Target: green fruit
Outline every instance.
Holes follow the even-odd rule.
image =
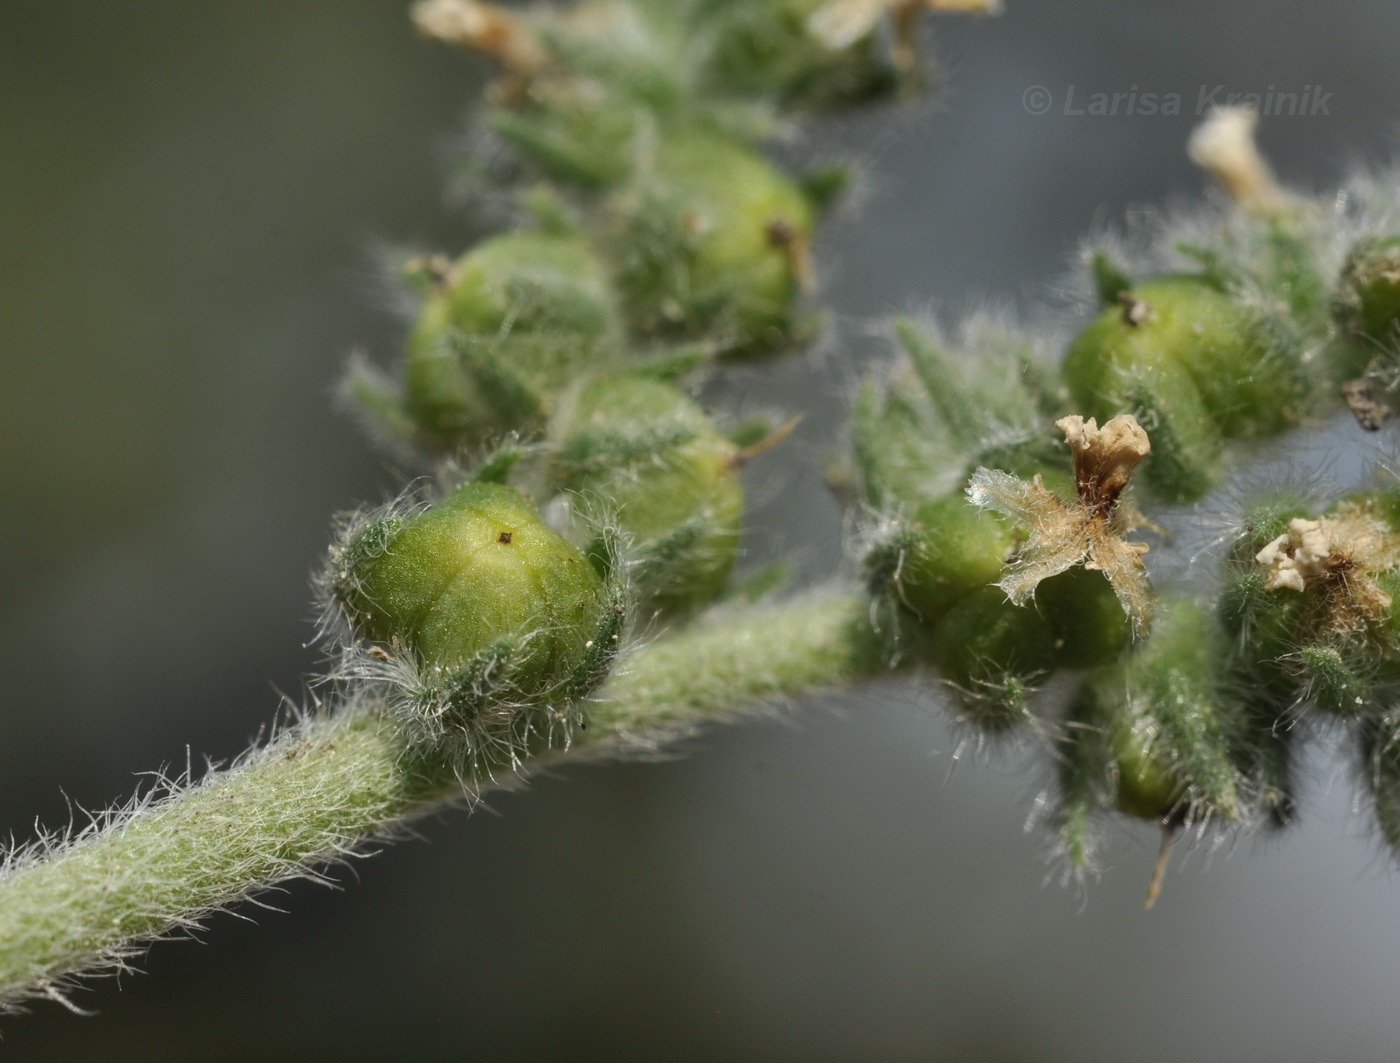
[[[867,559],[867,574],[876,593],[885,590],[930,625],[961,601],[997,582],[1016,542],[1014,531],[1003,521],[968,504],[960,492],[917,507],[908,517],[899,521],[886,541],[876,546]]]
[[[1030,718],[1029,701],[1034,692],[1057,665],[1054,638],[1048,623],[1034,608],[1014,606],[998,587],[981,587],[952,607],[937,625],[933,634],[933,658],[946,680],[953,684],[963,710],[963,717],[992,732],[1007,731]]]
[[[1101,573],[1078,566],[1042,582],[1036,590],[1035,604],[1048,621],[1054,634],[1057,659],[1060,666],[1071,668],[1093,667],[1113,661],[1131,642],[1131,625],[1111,586]]]
[[[618,281],[632,326],[642,334],[679,339],[709,338],[723,344],[730,355],[750,354],[790,342],[794,327],[794,303],[802,278],[805,249],[814,230],[814,210],[800,186],[743,142],[704,127],[669,136],[658,149],[650,171],[612,201],[614,255],[620,264]]]
[[[744,505],[737,446],[719,433],[695,403],[670,385],[633,373],[599,378],[584,385],[561,410],[549,432],[557,444],[556,479],[560,487],[603,501],[626,542],[632,580],[646,608],[665,614],[680,614],[712,600],[723,588],[737,555]]]
[[[576,236],[524,230],[489,238],[462,257],[426,299],[406,344],[404,409],[417,428],[419,441],[439,449],[478,445],[495,435],[511,431],[529,432],[541,427],[559,391],[581,371],[611,361],[620,340],[617,311],[603,268],[586,243]]]
[[[1153,447],[1138,476],[1156,494],[1167,501],[1182,502],[1197,499],[1207,492],[1217,479],[1221,436],[1192,377],[1179,362],[1155,350],[1140,350],[1138,343],[1123,342],[1122,325],[1116,320],[1122,311],[1109,311],[1088,327],[1071,346],[1062,371],[1077,411],[1102,423],[1123,412],[1132,413],[1149,435]]]
[[[1369,237],[1357,243],[1346,258],[1333,300],[1333,314],[1339,325],[1349,334],[1372,342],[1368,346],[1379,344],[1393,348],[1400,337],[1400,237]]]
[[[1153,450],[1142,473],[1153,490],[1170,500],[1187,501],[1198,497],[1214,484],[1219,439],[1277,434],[1297,423],[1305,413],[1309,382],[1298,347],[1291,338],[1199,276],[1168,276],[1139,286],[1123,297],[1125,305],[1105,311],[1076,338],[1065,360],[1064,377],[1083,414],[1103,420],[1122,412],[1133,412],[1151,435]]]
[[[1152,748],[1151,720],[1143,717],[1121,720],[1112,735],[1111,750],[1117,776],[1115,808],[1125,814],[1153,821],[1165,821],[1179,815],[1186,788],[1170,764]]]
[[[597,679],[598,653],[615,651],[617,614],[610,594],[588,558],[543,524],[532,506],[514,490],[497,484],[474,482],[462,486],[429,509],[407,516],[390,516],[362,526],[332,554],[331,590],[358,638],[378,646],[377,657],[408,663],[414,676],[410,698],[470,732],[484,727],[483,719],[509,727],[521,705],[555,695],[561,701],[587,692],[585,687]]]
[[[1205,611],[1192,602],[1170,602],[1151,638],[1139,643],[1125,661],[1094,674],[1071,710],[1067,742],[1078,748],[1066,758],[1067,771],[1089,772],[1092,783],[1071,780],[1069,792],[1097,792],[1099,802],[1131,816],[1171,823],[1190,817],[1238,818],[1240,811],[1234,754],[1239,722],[1233,704],[1221,697],[1221,638]]]

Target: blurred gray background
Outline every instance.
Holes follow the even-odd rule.
[[[1351,803],[1348,780],[1319,760],[1298,826],[1284,837],[1179,861],[1156,911],[1140,910],[1156,839],[1150,829],[1118,831],[1110,874],[1083,893],[1045,882],[1044,838],[1021,830],[1041,781],[1029,759],[960,757],[934,691],[890,680],[850,697],[810,698],[791,717],[707,733],[674,762],[571,767],[472,815],[448,814],[420,825],[422,836],[341,875],[343,893],[296,885],[250,923],[216,917],[200,944],[160,945],[137,976],[80,996],[100,1016],[82,1020],[49,1005],[0,1029],[8,1058],[810,1060],[1148,1061],[1189,1059],[1374,1060],[1400,1054],[1400,885]],[[17,836],[129,793],[143,769],[235,755],[312,668],[307,582],[335,511],[394,490],[400,477],[331,406],[331,383],[350,348],[390,356],[401,332],[375,276],[375,249],[389,241],[460,251],[481,221],[443,204],[446,146],[481,86],[473,62],[413,39],[398,0],[220,4],[5,1],[0,7],[0,803],[0,827]],[[755,469],[754,559],[800,544],[802,570],[820,576],[840,563],[841,516],[819,482],[851,375],[882,350],[869,327],[891,311],[927,306],[953,313],[994,297],[1051,301],[1079,234],[1137,204],[1194,196],[1204,187],[1182,152],[1202,84],[1241,92],[1323,86],[1330,114],[1264,122],[1262,141],[1289,181],[1324,190],[1357,160],[1386,160],[1394,150],[1400,10],[1391,0],[1009,3],[1001,20],[937,22],[935,39],[951,83],[937,102],[822,125],[798,152],[854,154],[873,174],[859,219],[830,226],[819,255],[842,339],[834,351],[744,380],[751,397],[810,411],[797,443]],[[1068,87],[1076,92],[1181,92],[1182,117],[1064,115]],[[1022,96],[1036,84],[1050,90],[1050,113],[1029,115]]]

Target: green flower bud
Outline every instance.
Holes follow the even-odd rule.
[[[1236,302],[1203,277],[1171,275],[1140,286],[1120,297],[1121,306],[1106,311],[1083,331],[1070,348],[1063,371],[1073,397],[1087,413],[1103,419],[1131,411],[1151,434],[1154,452],[1143,467],[1146,480],[1165,499],[1184,502],[1198,497],[1213,485],[1220,438],[1276,434],[1297,423],[1305,413],[1309,382],[1298,346],[1283,330]]]
[[[619,343],[619,318],[603,268],[583,239],[573,235],[524,230],[487,239],[457,261],[427,296],[408,338],[404,372],[404,412],[416,428],[415,441],[440,450],[478,445],[494,435],[514,431],[529,432],[542,426],[560,390],[582,371],[611,361]]]
[[[616,594],[607,587],[588,558],[543,524],[533,507],[514,490],[495,483],[470,482],[427,509],[402,513],[391,511],[353,522],[342,542],[332,550],[328,586],[353,635],[351,650],[366,675],[396,680],[402,695],[390,701],[419,741],[461,740],[471,755],[506,761],[555,737],[558,727],[577,715],[576,701],[601,679],[618,647],[622,615]]]
[[[737,555],[744,501],[739,474],[741,451],[713,427],[701,408],[673,387],[640,374],[619,374],[590,381],[568,398],[549,430],[557,448],[554,470],[557,486],[603,502],[624,539],[632,583],[646,607],[664,614],[684,613],[713,599],[723,588]]]
[[[814,210],[799,185],[742,142],[708,129],[695,128],[669,137],[660,145],[649,171],[611,201],[609,210],[616,222],[611,240],[620,269],[618,281],[632,326],[641,333],[677,339],[711,337],[723,343],[731,355],[751,354],[793,341],[794,301],[807,273],[807,252],[814,224]]]
[[[1015,606],[997,586],[984,586],[961,600],[946,613],[933,631],[933,659],[954,690],[961,707],[961,717],[991,733],[1003,733],[1031,719],[1030,698],[1058,663],[1054,636],[1048,622],[1035,609]]]
[[[881,539],[870,550],[864,563],[873,592],[887,592],[929,625],[936,622],[956,604],[998,581],[1018,539],[1008,523],[968,505],[961,492],[921,505],[908,516],[889,521]],[[997,589],[996,593],[1004,600],[1006,595]]]

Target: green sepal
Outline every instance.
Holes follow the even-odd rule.
[[[348,361],[341,387],[343,395],[354,411],[362,415],[373,431],[398,442],[411,442],[417,437],[418,426],[405,407],[400,389],[391,378],[362,355],[357,353]]]
[[[1375,820],[1383,838],[1393,851],[1400,851],[1400,715],[1391,710],[1384,715],[1360,721],[1358,738],[1360,771],[1364,788],[1370,799]]]
[[[854,171],[852,165],[843,163],[824,166],[804,173],[798,179],[799,187],[818,214],[825,214],[833,207],[852,185],[854,178]]]
[[[740,573],[722,595],[720,600],[725,601],[755,602],[775,594],[787,586],[792,576],[792,567],[789,561],[780,560],[745,573]]]
[[[535,227],[539,232],[558,237],[579,237],[585,233],[585,223],[578,210],[561,196],[557,190],[547,184],[541,183],[524,190],[519,197],[520,205],[528,214]]]
[[[781,426],[777,418],[770,416],[759,416],[746,419],[725,429],[723,434],[738,448],[742,450],[759,445],[770,439]]]
[[[1090,259],[1090,270],[1098,300],[1102,307],[1115,307],[1120,305],[1120,297],[1130,292],[1134,285],[1127,272],[1102,249],[1094,249]]]
[[[1300,646],[1296,653],[1306,698],[1309,704],[1323,711],[1342,717],[1353,717],[1375,712],[1378,707],[1375,663],[1367,659],[1366,652],[1370,647],[1335,642]]]
[[[1102,807],[1170,825],[1208,817],[1233,820],[1242,812],[1233,748],[1239,721],[1222,689],[1221,639],[1205,610],[1190,602],[1171,602],[1153,633],[1124,662],[1096,672],[1078,696],[1068,718],[1067,741],[1078,747],[1066,760],[1067,769],[1092,773],[1092,779],[1067,780],[1070,792],[1092,789]]]
[[[547,110],[528,113],[500,110],[491,112],[489,123],[494,132],[532,162],[539,170],[552,179],[593,191],[605,190],[622,184],[636,168],[641,130],[647,126],[645,113],[631,108],[600,107],[595,100],[557,103]]]
[[[1265,284],[1271,292],[1280,295],[1294,317],[1310,331],[1319,327],[1324,331],[1332,292],[1330,283],[1320,267],[1316,237],[1302,230],[1290,220],[1277,220],[1270,224],[1264,240]]]
[[[513,440],[499,445],[487,455],[472,471],[470,478],[473,482],[485,483],[506,484],[511,473],[526,454],[526,449]]]
[[[843,48],[835,48],[811,34],[809,20],[829,0],[701,0],[695,6],[695,25],[705,28],[711,38],[703,69],[707,83],[719,92],[740,94],[777,102],[788,108],[830,109],[872,102],[896,94],[900,81],[890,64],[885,60],[874,34],[868,33]]]
[[[893,323],[895,334],[940,422],[946,430],[954,446],[966,453],[976,452],[987,432],[986,417],[950,366],[948,356],[923,329],[907,318],[896,318]]]
[[[675,383],[713,363],[719,353],[715,344],[702,342],[682,345],[652,354],[642,361],[629,367],[630,374],[667,383]]]
[[[500,355],[496,342],[479,336],[452,332],[447,335],[447,343],[483,405],[492,412],[494,418],[505,425],[528,427],[539,423],[543,413],[544,399],[520,374],[510,368],[508,360]]]

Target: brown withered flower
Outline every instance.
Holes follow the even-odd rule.
[[[1298,518],[1291,521],[1288,530],[1259,550],[1255,560],[1268,571],[1267,588],[1303,592],[1314,589],[1312,623],[1344,638],[1383,622],[1391,610],[1392,598],[1377,583],[1374,575],[1400,564],[1400,544],[1384,522],[1371,515],[1365,502],[1342,505],[1334,514],[1313,520]]]
[[[1039,473],[1029,482],[1001,471],[979,467],[971,477],[966,495],[973,505],[1005,514],[1029,526],[1029,538],[1010,561],[998,586],[1018,605],[1032,601],[1038,584],[1079,564],[1104,573],[1131,623],[1135,637],[1147,634],[1156,609],[1156,598],[1141,558],[1148,550],[1147,544],[1125,541],[1123,536],[1133,525],[1128,507],[1119,506],[1135,468],[1150,452],[1149,436],[1132,415],[1117,415],[1100,428],[1095,421],[1075,415],[1056,421],[1073,453],[1078,497],[1068,502],[1044,487]]]

